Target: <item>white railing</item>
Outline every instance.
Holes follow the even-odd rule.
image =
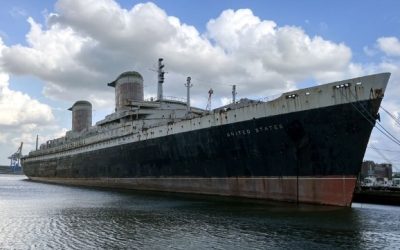
[[[173,96],[163,96],[164,101],[165,100],[169,100],[182,102],[186,102],[186,100],[187,99]],[[144,101],[152,102],[157,101],[157,98],[155,97],[149,97],[143,100],[146,100]]]

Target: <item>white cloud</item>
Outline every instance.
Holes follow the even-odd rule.
[[[310,77],[320,78],[322,74],[328,71],[333,72],[343,72],[349,64],[351,57],[351,50],[343,44],[338,44],[325,40],[319,36],[311,37],[306,34],[300,27],[290,26],[278,27],[274,21],[262,20],[253,15],[252,11],[248,9],[234,10],[226,10],[216,19],[210,20],[207,26],[208,33],[208,37],[215,42],[216,46],[220,46],[233,61],[239,63],[246,73],[242,82],[250,82],[253,91],[264,89],[278,88],[281,90],[293,87],[293,85],[287,83],[300,81]]]
[[[155,74],[148,70],[159,57],[164,57],[169,72],[165,86],[167,92],[172,92],[174,96],[184,94],[183,82],[189,74],[198,85],[193,90],[193,98],[206,95],[209,88],[213,87],[217,100],[230,93],[226,85],[237,84],[242,96],[261,95],[268,95],[294,88],[294,83],[308,78],[322,79],[328,70],[331,75],[341,74],[349,64],[351,57],[351,50],[343,44],[338,44],[319,37],[310,37],[300,27],[290,26],[278,27],[274,21],[262,20],[247,9],[223,11],[219,17],[208,21],[206,33],[200,34],[196,28],[182,22],[177,18],[169,15],[153,3],[137,4],[131,9],[123,9],[113,0],[93,1],[61,0],[56,3],[56,13],[49,14],[46,28],[35,22],[32,18],[28,18],[31,28],[27,36],[28,46],[14,45],[7,48],[4,54],[7,69],[14,74],[34,75],[45,81],[44,94],[50,98],[67,100],[71,102],[93,96],[88,100],[105,105],[112,105],[112,90],[105,85],[123,71],[133,69],[140,71],[144,76],[147,94],[155,95]],[[95,96],[102,96],[110,100],[102,102]]]
[[[9,75],[0,67],[0,150],[0,163],[4,164],[7,157],[15,151],[21,141],[25,141],[25,147],[29,150],[33,148],[35,135],[34,133],[39,131],[46,135],[60,129],[54,125],[55,120],[50,106],[42,103],[19,91],[15,91],[9,88]],[[3,53],[6,47],[0,38],[0,60],[1,62]],[[56,128],[51,129],[51,125]],[[27,153],[26,149],[23,153]]]
[[[32,99],[26,94],[16,91],[10,90],[7,85],[9,85],[3,80],[9,78],[4,74],[0,74],[0,81],[2,86],[0,89],[0,125],[12,126],[16,125],[33,123],[38,124],[45,124],[52,121],[54,119],[53,115],[49,106],[41,103],[36,100]]]
[[[232,102],[232,99],[226,97],[222,97],[220,101],[222,104],[223,105],[227,105]]]
[[[8,84],[9,78],[8,74],[4,73],[0,67],[0,125],[4,125],[9,126],[33,123],[40,124],[51,122],[54,118],[51,111],[51,108],[47,105],[39,103],[37,100],[31,99],[28,95],[18,91],[14,91],[8,88]],[[0,40],[0,60],[1,58],[2,52],[5,48],[1,39]]]
[[[377,40],[377,45],[379,49],[389,56],[400,56],[400,42],[398,38],[396,37],[382,37]]]

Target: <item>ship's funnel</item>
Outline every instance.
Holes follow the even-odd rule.
[[[72,107],[67,110],[72,110],[72,131],[75,132],[79,132],[90,127],[92,124],[92,106],[90,102],[86,101],[76,101]]]
[[[125,72],[118,76],[116,80],[107,85],[115,88],[115,105],[116,111],[124,110],[128,109],[127,105],[132,101],[143,101],[143,95],[144,97],[143,88],[143,78],[138,72],[134,71]]]

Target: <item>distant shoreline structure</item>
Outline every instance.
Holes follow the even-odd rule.
[[[22,175],[24,174],[22,170],[16,171],[12,171],[11,167],[10,166],[0,165],[0,174],[4,174],[17,175]]]

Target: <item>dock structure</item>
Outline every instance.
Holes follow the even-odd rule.
[[[364,187],[357,189],[354,193],[353,202],[364,203],[378,204],[387,205],[393,205],[400,206],[400,187]]]
[[[11,166],[5,165],[0,165],[0,174],[23,174],[22,169],[21,169],[14,171],[9,167]]]

